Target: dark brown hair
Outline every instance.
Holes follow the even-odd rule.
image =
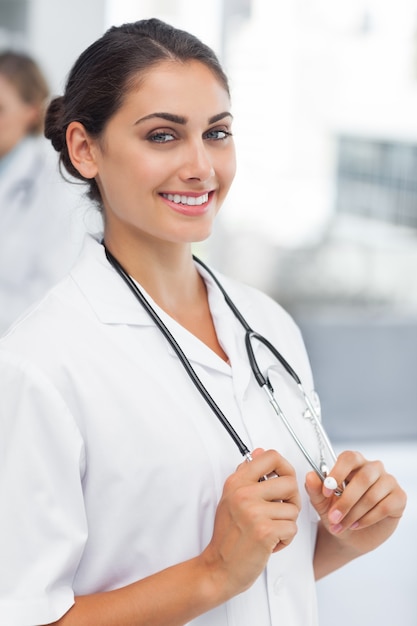
[[[50,139],[56,151],[60,152],[60,162],[71,175],[89,184],[88,196],[100,206],[101,202],[100,193],[95,180],[86,180],[72,165],[67,148],[65,136],[68,125],[73,121],[79,121],[92,137],[99,138],[109,120],[119,109],[125,96],[152,67],[166,60],[184,62],[194,60],[200,61],[212,70],[229,94],[228,80],[214,52],[197,38],[189,33],[175,28],[155,18],[110,28],[103,36],[87,48],[80,56],[71,70],[67,81],[64,95],[51,101],[47,112],[45,126],[45,136]]]
[[[39,112],[37,118],[29,128],[27,133],[35,135],[40,134],[43,129],[44,117],[46,101],[49,95],[49,90],[47,82],[37,63],[30,57],[25,54],[12,51],[5,51],[0,54],[0,74],[6,77],[9,82],[15,87],[22,101],[37,108]]]

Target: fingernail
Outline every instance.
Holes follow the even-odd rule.
[[[329,514],[329,521],[333,524],[338,524],[342,518],[344,516],[343,515],[340,511],[336,509]]]
[[[333,533],[339,533],[342,529],[343,528],[342,524],[337,524],[335,525],[331,525],[330,527],[330,531]]]
[[[334,494],[333,490],[329,489],[325,487],[323,489],[323,493],[325,497],[329,497]]]
[[[355,530],[356,529],[359,527],[359,522],[357,521],[353,523],[350,527],[351,530]]]

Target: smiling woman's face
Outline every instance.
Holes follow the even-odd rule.
[[[106,242],[118,240],[119,245],[125,237],[137,239],[149,238],[166,242],[181,243],[204,240],[210,233],[214,218],[223,202],[233,180],[235,172],[235,153],[231,130],[230,99],[225,89],[213,72],[202,63],[195,61],[185,62],[165,61],[152,68],[138,86],[127,94],[120,108],[108,123],[100,140],[93,143],[94,174],[101,194],[104,210]]]

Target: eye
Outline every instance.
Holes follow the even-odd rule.
[[[233,136],[231,132],[225,129],[211,129],[205,133],[204,137],[209,140],[221,141],[226,139],[231,136]]]
[[[147,139],[152,142],[157,143],[167,143],[172,141],[176,139],[174,135],[171,131],[167,131],[159,130],[153,132],[149,135]]]

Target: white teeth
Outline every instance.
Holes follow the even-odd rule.
[[[208,201],[208,193],[206,193],[197,197],[193,196],[189,196],[177,194],[163,194],[161,195],[170,201],[178,204],[183,204],[189,206],[198,206],[203,204]]]

